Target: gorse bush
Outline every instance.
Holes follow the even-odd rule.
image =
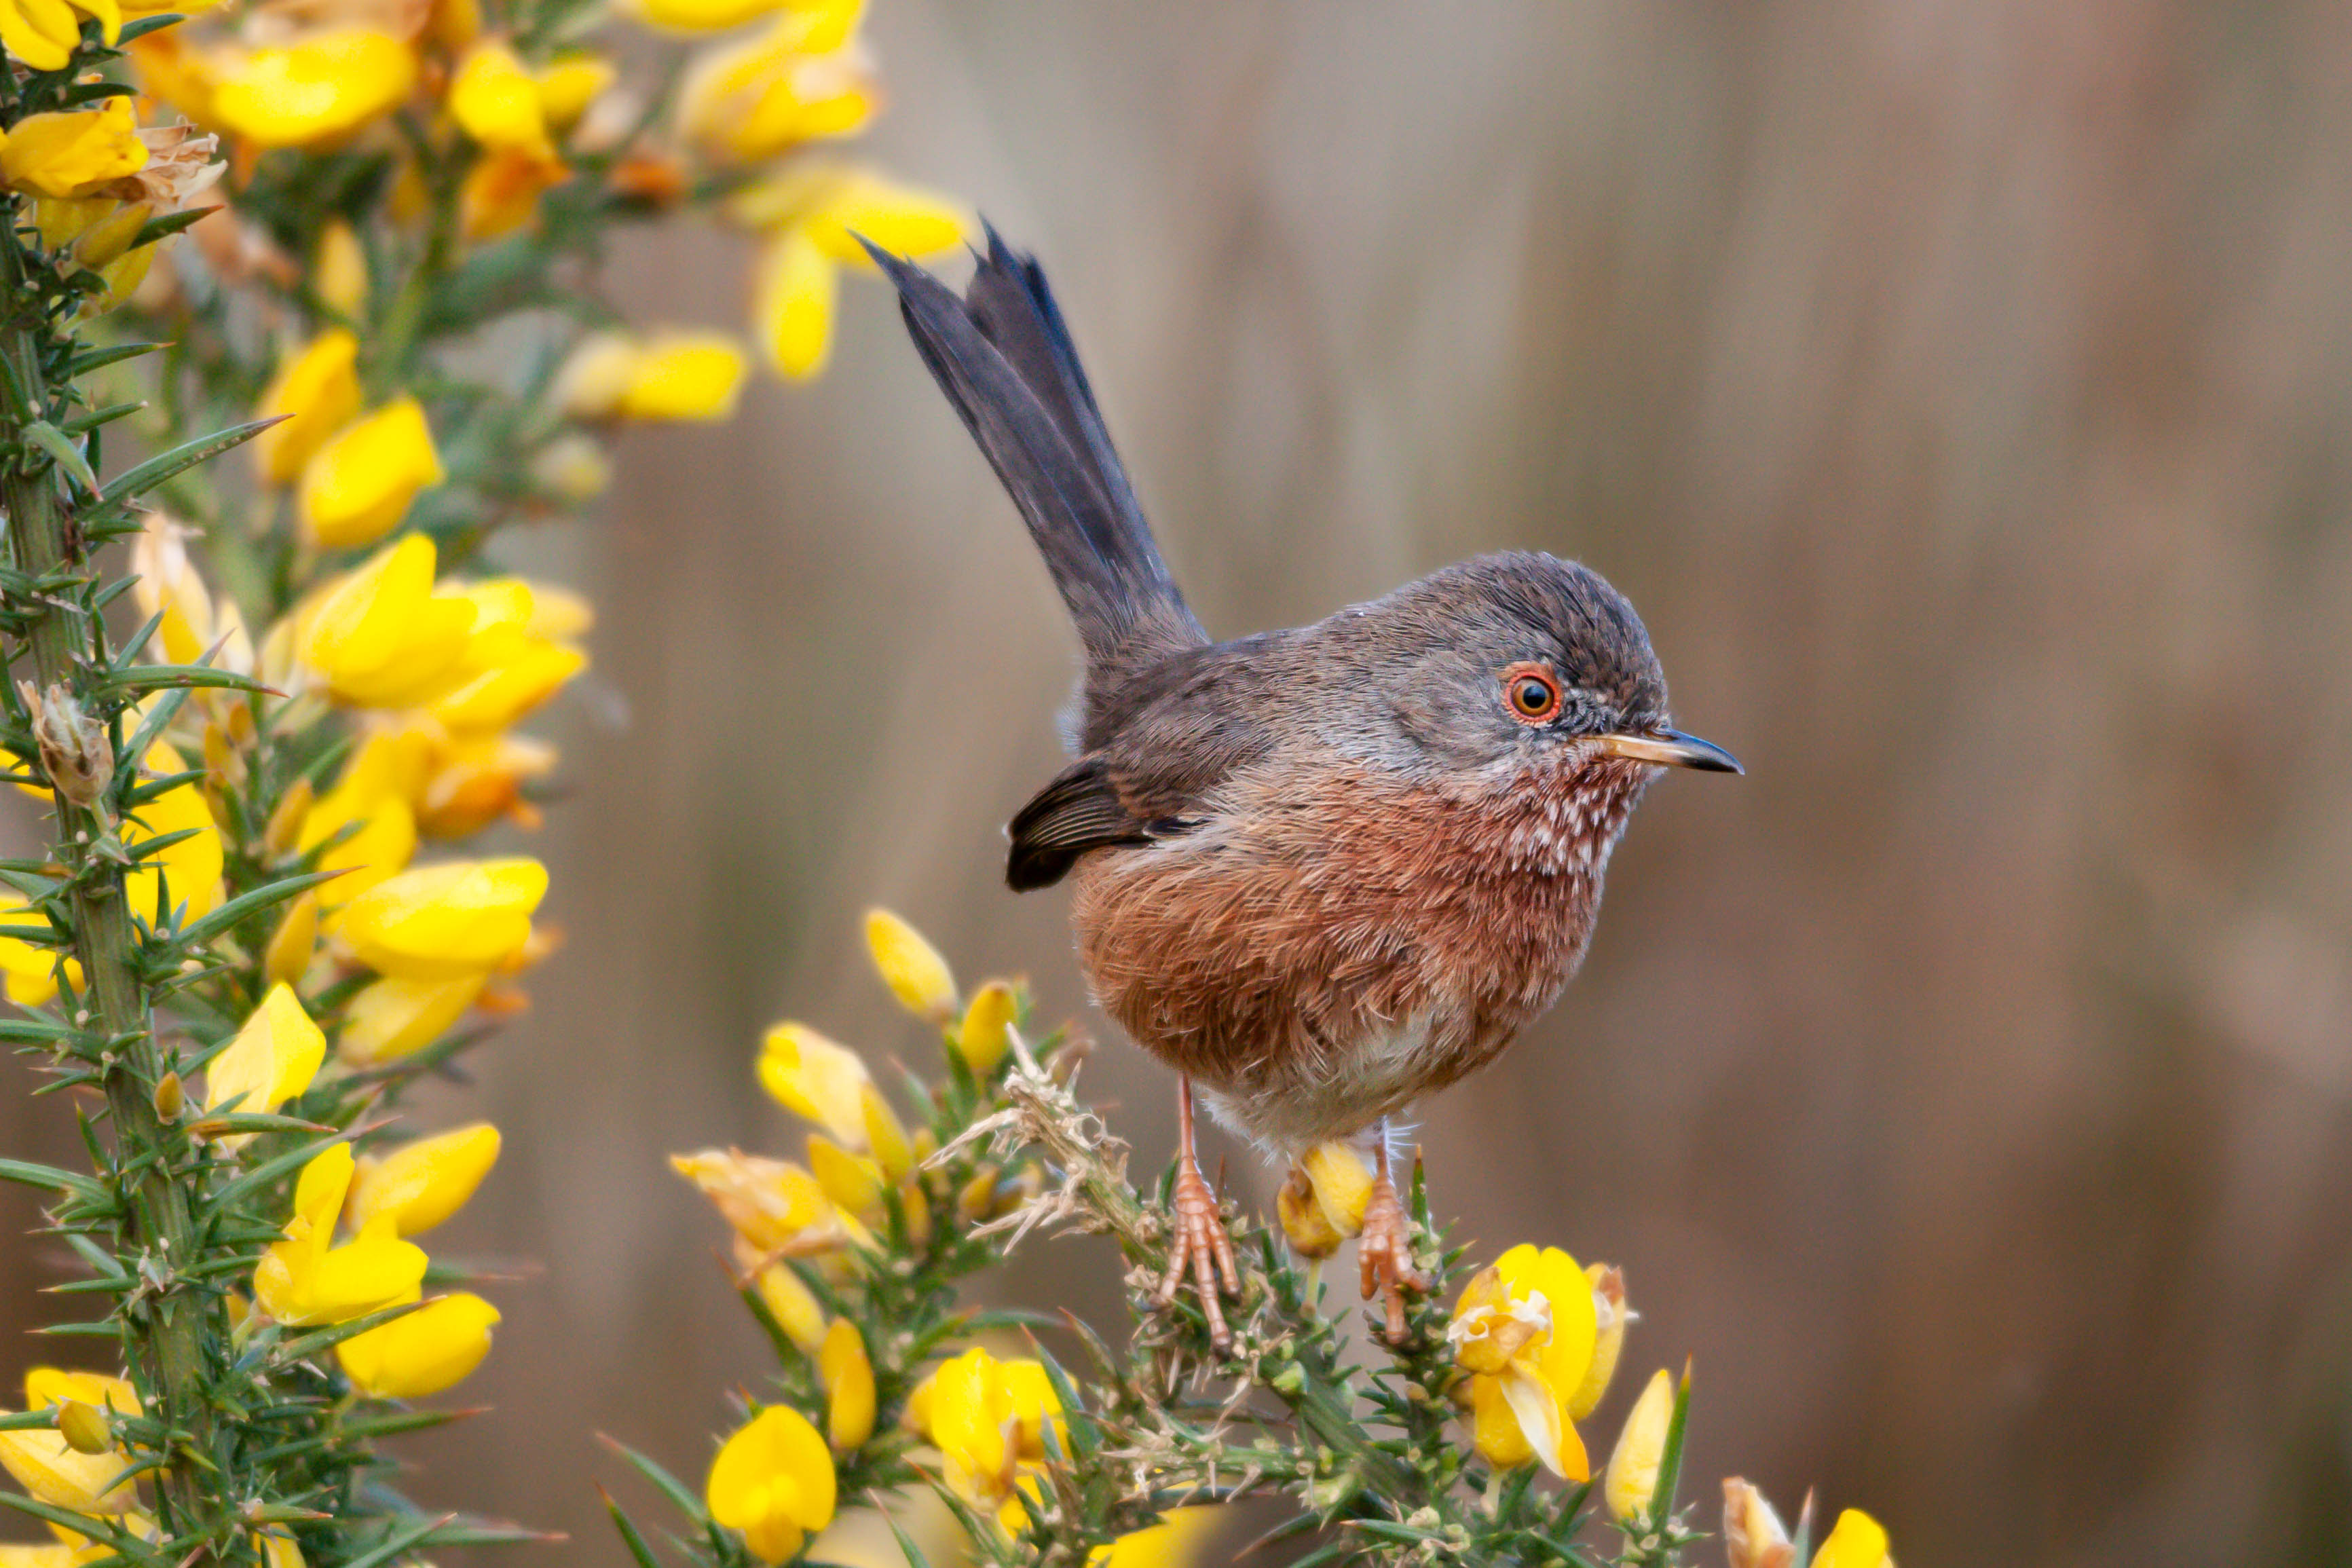
[[[1677,1505],[1692,1376],[1659,1369],[1632,1401],[1604,1466],[1594,1466],[1580,1430],[1608,1397],[1633,1321],[1622,1272],[1528,1243],[1476,1268],[1436,1233],[1417,1173],[1412,1193],[1416,1266],[1433,1280],[1391,1342],[1368,1312],[1365,1355],[1351,1354],[1318,1266],[1360,1229],[1373,1173],[1357,1148],[1324,1144],[1279,1197],[1277,1226],[1226,1219],[1244,1275],[1223,1354],[1196,1301],[1159,1304],[1172,1166],[1150,1195],[1131,1184],[1128,1150],[1076,1093],[1087,1047],[1066,1029],[1038,1030],[1026,985],[996,979],[961,997],[947,963],[901,920],[876,910],[866,927],[877,968],[900,1003],[941,1035],[940,1070],[882,1088],[860,1056],[799,1023],[778,1024],[761,1042],[756,1077],[779,1103],[813,1124],[803,1163],[729,1149],[678,1155],[676,1168],[709,1197],[730,1228],[737,1285],[779,1357],[775,1379],[719,1448],[699,1494],[645,1455],[628,1456],[689,1521],[673,1549],[705,1568],[830,1560],[824,1531],[849,1509],[879,1510],[908,1561],[1152,1567],[1245,1550],[1219,1505],[1278,1505],[1277,1521],[1246,1546],[1254,1560],[1302,1563],[1663,1564],[1689,1561],[1699,1536]],[[1131,1318],[1115,1338],[1072,1318],[960,1307],[959,1290],[1034,1235],[1076,1231],[1111,1237],[1124,1258]],[[1891,1563],[1885,1533],[1869,1516],[1848,1510],[1814,1550],[1810,1498],[1792,1533],[1756,1488],[1736,1478],[1724,1483],[1723,1547],[1731,1568],[1881,1568]],[[955,1528],[927,1542],[901,1522],[913,1492],[937,1497]],[[635,1516],[615,1503],[613,1513],[641,1568],[663,1561]]]
[[[0,1547],[12,1563],[377,1565],[527,1532],[415,1504],[394,1489],[385,1439],[451,1418],[427,1405],[488,1354],[500,1310],[420,1243],[491,1173],[500,1138],[488,1124],[421,1131],[399,1114],[404,1089],[486,1041],[554,938],[533,921],[549,880],[535,859],[468,847],[487,829],[534,825],[557,755],[522,727],[583,668],[590,607],[575,594],[496,569],[503,532],[575,511],[605,483],[604,434],[618,421],[724,417],[749,363],[730,333],[629,328],[587,285],[615,228],[691,208],[750,236],[751,335],[773,369],[797,377],[823,365],[851,226],[906,250],[939,250],[968,228],[958,208],[820,151],[861,129],[876,102],[856,5],[654,0],[631,22],[583,0],[269,0],[189,20],[140,0],[0,0],[0,509],[5,509],[0,734],[7,779],[47,807],[40,850],[1,863],[0,972],[20,1016],[0,1025],[83,1134],[85,1169],[0,1162],[0,1174],[44,1193],[48,1227],[80,1269],[59,1286],[58,1365],[30,1372],[23,1410],[0,1417],[1,1501],[52,1539]],[[713,44],[628,46],[637,80],[600,47],[631,25]]]

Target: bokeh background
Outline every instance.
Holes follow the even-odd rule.
[[[1419,1134],[1439,1204],[1486,1253],[1528,1237],[1623,1264],[1640,1310],[1627,1372],[1697,1358],[1696,1492],[1728,1472],[1885,1519],[1906,1565],[2352,1563],[2352,10],[2326,0],[2263,4],[1117,6],[878,0],[871,24],[895,97],[876,149],[896,171],[965,195],[1047,262],[1171,563],[1213,632],[1304,621],[1477,550],[1531,545],[1588,561],[1641,606],[1674,681],[1679,721],[1738,752],[1748,779],[1667,778],[1634,822],[1584,977],[1502,1065],[1428,1106]],[[583,581],[602,606],[593,682],[556,718],[572,795],[538,837],[569,944],[450,1114],[489,1114],[508,1131],[506,1160],[446,1247],[516,1261],[499,1350],[465,1393],[497,1414],[410,1446],[425,1495],[572,1531],[572,1542],[500,1560],[621,1562],[593,1493],[602,1428],[698,1474],[730,1385],[758,1377],[765,1355],[718,1266],[719,1225],[663,1164],[669,1151],[796,1137],[750,1078],[759,1029],[788,1013],[877,1053],[930,1050],[866,970],[856,919],[877,900],[916,919],[968,973],[1025,971],[1049,1010],[1106,1037],[1089,1082],[1150,1163],[1172,1144],[1171,1082],[1087,1011],[1055,895],[1003,891],[999,825],[1054,768],[1075,643],[1013,515],[868,282],[854,287],[834,372],[808,389],[761,388],[732,426],[633,435],[600,522],[533,541],[520,565]],[[738,320],[740,258],[717,240],[661,232],[616,257],[610,280],[639,321]],[[1116,1311],[1107,1255],[1066,1243],[1026,1249],[1005,1289],[1024,1302]],[[0,1131],[11,1151],[62,1147],[58,1106],[4,1094]],[[0,1326],[34,1322],[47,1267],[11,1243]],[[1219,1137],[1241,1196],[1264,1204],[1277,1174]],[[32,1209],[10,1192],[0,1231],[21,1236]]]

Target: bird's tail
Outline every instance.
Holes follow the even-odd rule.
[[[1079,631],[1087,657],[1090,697],[1097,685],[1171,651],[1207,641],[1164,564],[1108,435],[1063,320],[1035,260],[1013,253],[991,227],[974,276],[963,298],[925,270],[861,240],[898,289],[903,316],[923,360],[991,462],[1021,511]]]

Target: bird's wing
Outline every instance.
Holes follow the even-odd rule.
[[[1018,891],[1046,886],[1065,876],[1080,855],[1093,848],[1146,844],[1191,833],[1213,814],[1212,798],[1229,777],[1273,750],[1275,735],[1256,716],[1264,713],[1262,654],[1282,633],[1266,635],[1181,654],[1130,683],[1110,715],[1118,726],[1104,744],[1074,762],[1015,815],[1009,827],[1008,883]]]
[[[1092,755],[1070,766],[1023,807],[1009,825],[1010,847],[1005,879],[1013,889],[1025,891],[1050,885],[1065,876],[1079,855],[1092,848],[1146,844],[1155,837],[1151,823],[1134,813],[1123,800],[1104,759]]]

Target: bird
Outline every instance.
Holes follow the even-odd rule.
[[[1728,751],[1672,728],[1663,668],[1633,606],[1591,567],[1531,551],[1486,553],[1304,626],[1214,641],[1202,627],[1164,563],[1041,267],[987,226],[964,292],[870,242],[919,355],[1014,501],[1076,629],[1085,665],[1067,729],[1068,763],[1010,818],[1006,883],[1022,892],[1067,882],[1077,956],[1097,1003],[1139,1046],[1177,1072],[1179,1139],[1169,1262],[1155,1296],[1164,1308],[1189,1277],[1215,1349],[1231,1347],[1219,1296],[1242,1289],[1233,1245],[1195,1150],[1194,1105],[1293,1166],[1322,1142],[1370,1140],[1374,1174],[1359,1247],[1363,1296],[1383,1295],[1388,1337],[1402,1338],[1407,1291],[1426,1291],[1391,1166],[1390,1125],[1408,1106],[1490,1063],[1560,994],[1587,952],[1612,848],[1648,784],[1666,768],[1740,773]]]

